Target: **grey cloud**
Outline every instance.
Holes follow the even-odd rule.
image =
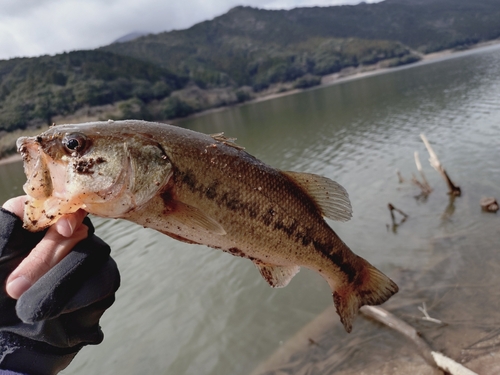
[[[299,6],[332,5],[343,3],[356,3],[360,0],[221,0],[209,2],[205,0],[168,1],[164,0],[55,0],[2,0],[0,7],[0,60],[16,56],[34,56],[44,54],[53,54],[78,49],[90,49],[108,44],[120,37],[134,31],[140,31],[157,33],[174,29],[184,29],[204,20],[211,19],[226,12],[237,5],[246,5],[264,8],[291,8]]]
[[[12,0],[0,1],[0,19],[5,18],[23,16],[25,17],[37,9],[45,6],[51,3],[55,3],[62,0],[18,0],[20,1]]]

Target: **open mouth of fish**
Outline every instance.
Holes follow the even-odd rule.
[[[30,137],[22,137],[17,140],[17,148],[23,158],[24,164],[24,170],[27,177],[27,182],[24,184],[23,189],[26,194],[36,199],[42,199],[50,196],[52,192],[52,183],[51,174],[48,165],[51,162],[47,160],[47,155],[41,151],[41,147],[40,143],[36,141],[36,138]]]
[[[42,149],[41,138],[37,137],[22,137],[17,140],[16,144],[24,162],[24,170],[27,177],[27,181],[23,186],[23,190],[29,197],[26,203],[24,223],[25,228],[31,230],[40,230],[54,223],[63,214],[77,211],[82,206],[70,203],[66,191],[65,182],[68,178],[64,163],[55,161]]]

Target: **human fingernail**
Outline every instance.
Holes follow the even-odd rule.
[[[66,237],[71,237],[74,231],[74,227],[71,221],[67,219],[63,218],[56,223],[57,225],[57,232],[63,236]]]
[[[7,284],[6,289],[7,292],[12,298],[17,299],[27,290],[32,286],[28,279],[23,276],[19,276],[19,277],[11,281]]]

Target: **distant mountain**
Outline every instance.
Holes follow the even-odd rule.
[[[271,82],[276,70],[285,69],[314,74],[323,74],[345,65],[363,63],[370,50],[382,59],[403,53],[397,43],[423,53],[427,53],[449,48],[461,47],[500,37],[500,0],[387,0],[379,3],[325,7],[297,8],[289,10],[266,10],[240,6],[217,18],[197,24],[188,29],[151,35],[130,42],[105,46],[104,50],[148,61],[209,84],[259,85]],[[346,40],[357,40],[354,54],[342,55]],[[386,41],[382,51],[378,51],[380,40],[393,42],[390,48]],[[323,69],[332,60],[340,60],[334,67]],[[291,79],[296,73],[285,74],[285,79]],[[372,62],[378,59],[368,57]]]
[[[127,34],[113,41],[111,44],[118,43],[122,43],[134,40],[143,36],[151,34],[147,32],[136,31]]]
[[[362,64],[372,64],[385,59],[405,57],[410,54],[410,49],[397,41],[340,37],[308,30],[293,19],[289,19],[290,11],[273,11],[244,7],[238,7],[211,21],[202,22],[186,30],[175,31],[146,36],[130,42],[109,45],[101,49],[107,51],[144,60],[164,67],[178,74],[187,75],[201,87],[250,86],[259,91],[274,83],[292,81],[307,74],[322,75],[336,72],[346,67]],[[304,11],[315,11],[315,7]],[[317,8],[322,11],[330,8]]]

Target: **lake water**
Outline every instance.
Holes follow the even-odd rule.
[[[317,173],[331,178],[342,184],[349,193],[354,213],[353,219],[346,223],[331,222],[332,227],[351,248],[397,281],[402,289],[387,306],[407,320],[418,323],[417,305],[426,302],[431,314],[447,322],[447,328],[437,331],[426,326],[420,327],[427,340],[450,355],[461,356],[464,348],[496,330],[500,323],[499,269],[500,215],[482,212],[478,202],[484,196],[500,197],[500,47],[494,46],[429,63],[209,114],[180,122],[181,126],[207,133],[225,132],[258,158],[280,169]],[[248,374],[305,325],[332,304],[330,289],[320,276],[303,269],[285,289],[270,289],[251,262],[204,247],[185,244],[127,222],[94,218],[98,234],[110,244],[122,275],[122,284],[115,303],[101,320],[106,339],[101,345],[84,349],[64,374],[138,374],[213,375]],[[21,194],[24,180],[21,163],[0,166],[0,201]],[[463,195],[452,201],[440,175],[429,166],[427,152],[419,136],[424,132],[453,181],[462,188]],[[421,190],[410,182],[412,173],[417,174],[413,155],[418,150],[428,180],[434,190],[427,198],[417,197]],[[358,317],[352,336],[336,329],[333,339],[346,344],[360,331],[376,330]],[[389,202],[410,216],[400,226],[393,226],[387,206]],[[360,343],[364,354],[378,350],[374,345]],[[399,183],[395,170],[400,171],[407,182]],[[366,355],[365,363],[378,360]],[[331,322],[338,322],[338,317],[332,313]]]

